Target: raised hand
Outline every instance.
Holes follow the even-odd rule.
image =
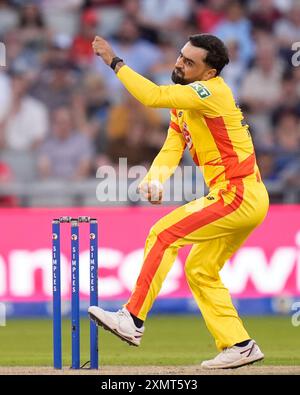
[[[93,49],[95,54],[100,57],[101,57],[105,64],[110,65],[112,61],[112,60],[116,55],[108,42],[99,36],[96,36],[92,44]]]

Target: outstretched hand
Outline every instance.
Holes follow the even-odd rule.
[[[92,44],[92,45],[95,55],[101,57],[105,64],[110,65],[112,61],[112,60],[116,55],[108,42],[102,38],[98,36],[96,36]]]

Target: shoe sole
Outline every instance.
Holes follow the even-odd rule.
[[[264,358],[265,357],[260,357],[262,358],[256,359],[255,360],[240,364],[236,366],[223,367],[222,369],[234,369],[249,365],[251,365],[255,363],[263,360]]]
[[[263,360],[264,358],[264,356],[263,356],[259,358],[254,360],[241,363],[237,365],[231,366],[233,365],[229,366],[207,367],[201,367],[206,370],[223,369],[234,369],[249,365],[251,365],[255,363]]]
[[[116,331],[112,329],[105,324],[101,321],[96,316],[89,312],[88,314],[89,314],[90,319],[94,321],[97,325],[110,332],[118,337],[123,341],[130,345],[131,346],[137,347],[140,346],[134,343],[128,338],[125,337]]]

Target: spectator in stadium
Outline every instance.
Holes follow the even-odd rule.
[[[84,11],[81,17],[81,23],[79,32],[76,36],[73,43],[71,51],[71,55],[73,60],[82,68],[89,66],[92,62],[93,58],[93,54],[91,50],[91,46],[90,43],[93,38],[95,34],[98,23],[98,15],[93,9],[89,9]]]
[[[173,66],[174,60],[178,54],[178,49],[170,39],[168,35],[160,34],[158,38],[158,47],[161,53],[161,56],[155,64],[151,67],[150,73],[154,82],[161,85],[166,85],[171,83],[170,71],[171,71]]]
[[[209,33],[215,30],[218,26],[224,19],[225,15],[224,10],[225,12],[226,0],[206,0],[196,7],[196,18],[198,31],[201,31]]]
[[[76,90],[72,98],[72,105],[73,119],[76,130],[80,130],[88,136],[92,141],[96,153],[104,153],[107,148],[107,138],[106,127],[107,119],[111,104],[108,99],[108,96],[103,79],[98,75],[93,73],[89,73],[84,76],[84,79],[78,90]]]
[[[113,105],[108,115],[107,130],[108,143],[107,147],[108,163],[117,165],[120,157],[127,158],[129,166],[142,164],[148,167],[158,152],[160,147],[164,140],[164,134],[162,128],[162,121],[158,113],[153,109],[144,107],[125,91],[123,101],[119,104]],[[103,159],[98,156],[98,163]]]
[[[56,34],[65,34],[72,37],[77,33],[81,13],[81,9],[83,0],[39,0],[38,3],[41,8],[42,13],[46,23],[50,30]]]
[[[295,161],[284,170],[281,174],[281,178],[284,182],[284,187],[286,188],[290,188],[290,194],[293,198],[293,202],[295,203],[299,203],[300,197],[300,192],[299,194],[300,186],[300,180],[299,176],[300,170],[300,159],[299,159]],[[290,201],[291,203],[291,198]]]
[[[161,54],[158,48],[152,44],[142,39],[140,33],[137,21],[130,17],[125,17],[119,28],[117,36],[111,41],[113,47],[118,54],[128,60],[128,64],[136,70],[143,74],[149,75],[152,66],[161,58]],[[123,89],[121,84],[114,76],[112,72],[105,67],[99,61],[94,63],[95,68],[102,76],[107,86],[109,94],[112,100],[116,101],[120,99],[120,91]]]
[[[173,68],[174,60],[178,55],[178,49],[170,39],[168,35],[160,34],[158,37],[158,47],[162,55],[158,62],[154,64],[150,71],[151,78],[156,84],[161,85],[167,85],[172,83],[170,75]],[[161,116],[164,123],[167,125],[169,121],[169,109],[157,109]]]
[[[271,148],[264,148],[257,150],[257,160],[261,175],[263,181],[267,182],[274,181],[278,180],[278,173],[276,172],[275,165],[275,159],[274,150]]]
[[[4,35],[6,33],[17,26],[19,17],[18,12],[16,7],[12,6],[11,1],[7,0],[0,0],[0,36]]]
[[[273,0],[255,0],[251,6],[252,9],[250,10],[249,17],[252,23],[254,28],[262,28],[270,32],[273,32],[274,26],[276,22],[281,18],[281,14]]]
[[[29,151],[36,148],[46,136],[48,127],[48,112],[45,106],[39,101],[28,94],[30,84],[30,80],[27,72],[22,70],[11,70],[11,96],[9,105],[7,110],[0,120],[0,138],[2,148],[17,150]]]
[[[291,8],[286,14],[283,18],[279,19],[276,23],[274,27],[274,31],[281,48],[286,49],[290,49],[292,43],[299,41],[300,33],[300,4],[298,0],[294,0]]]
[[[69,180],[80,180],[88,177],[90,173],[93,150],[91,142],[87,136],[79,131],[74,130],[72,119],[72,114],[69,108],[65,107],[59,107],[52,113],[52,127],[49,139],[42,145],[39,152],[38,165],[38,169],[40,177],[45,179],[49,178],[53,178]]]
[[[19,29],[21,33],[21,37],[23,42],[25,46],[34,50],[40,50],[44,48],[47,39],[49,34],[48,30],[46,25],[42,14],[37,4],[33,2],[27,2],[21,9],[19,16]]]
[[[68,64],[72,66],[77,69],[78,67],[75,62],[72,62],[71,57],[71,49],[73,41],[67,34],[55,34],[49,42],[45,52],[40,60],[41,67],[43,70],[47,70],[49,68],[53,65],[58,64]]]
[[[278,105],[273,109],[272,118],[273,125],[278,124],[278,120],[284,112],[293,112],[296,116],[300,117],[300,94],[295,87],[297,87],[297,80],[290,68],[284,72],[281,82],[281,93]]]
[[[238,40],[241,60],[247,65],[253,57],[254,51],[254,44],[251,35],[251,23],[247,18],[245,13],[245,9],[239,1],[235,0],[231,0],[226,4],[225,13],[225,17],[224,21],[220,23],[212,33],[221,39],[226,42],[233,39]]]
[[[239,44],[237,40],[233,38],[233,40],[226,42],[226,44],[228,51],[230,62],[227,68],[223,69],[222,76],[228,85],[229,85],[233,92],[235,99],[239,100],[240,91],[240,87],[246,72],[246,68],[244,63],[241,58],[239,48]]]
[[[163,2],[159,0],[140,0],[141,6],[139,17],[139,22],[143,27],[147,27],[155,30],[158,32],[168,33],[173,35],[181,31],[190,16],[192,9],[192,2],[189,0],[164,0]]]
[[[59,106],[67,106],[71,105],[73,95],[79,76],[72,63],[62,60],[58,58],[54,63],[49,63],[45,69],[41,71],[36,82],[32,88],[31,92],[34,97],[44,103],[50,111]]]
[[[28,74],[34,76],[38,72],[40,65],[41,59],[36,50],[32,48],[27,47],[23,41],[22,36],[19,29],[14,29],[7,32],[3,38],[3,42],[5,42],[6,50],[6,64],[9,65],[9,69],[27,69]]]
[[[275,144],[277,153],[276,158],[276,166],[275,170],[279,174],[287,168],[292,166],[299,158],[300,146],[300,125],[299,118],[291,111],[283,112],[278,120],[278,123],[275,129]]]
[[[264,40],[257,44],[257,52],[255,62],[253,68],[246,74],[241,86],[240,97],[241,104],[247,109],[247,117],[253,128],[253,132],[254,142],[259,146],[264,146],[269,144],[270,136],[272,110],[278,105],[281,95],[281,78],[283,69],[282,64],[277,55],[277,48],[271,36],[269,36],[270,40]]]

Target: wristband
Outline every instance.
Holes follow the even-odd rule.
[[[123,62],[123,59],[120,58],[116,56],[116,57],[113,58],[111,63],[110,66],[114,71],[115,69],[115,68],[117,64],[117,63],[122,62]]]

